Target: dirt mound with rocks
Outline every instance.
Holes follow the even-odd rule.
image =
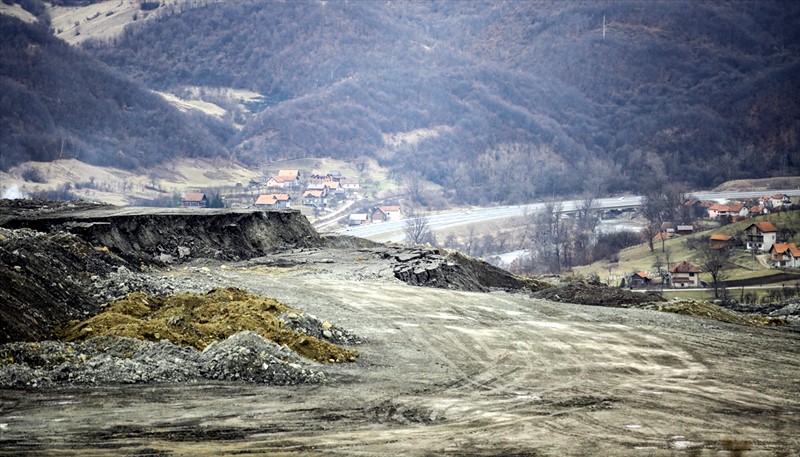
[[[573,282],[563,285],[549,288],[533,293],[531,297],[553,301],[598,306],[627,308],[653,302],[662,302],[666,300],[656,292],[636,292],[620,288],[598,284],[579,282]]]
[[[345,334],[328,323],[318,323],[306,318],[305,325],[294,323],[289,325],[278,317],[285,314],[288,321],[298,321],[302,312],[282,304],[270,298],[260,297],[235,288],[214,289],[206,294],[185,293],[164,297],[153,297],[137,291],[113,303],[97,315],[87,320],[71,323],[56,332],[61,339],[70,342],[82,342],[94,337],[112,335],[154,341],[167,340],[177,345],[202,350],[212,343],[223,340],[236,333],[247,330],[256,332],[264,338],[286,347],[308,359],[328,363],[354,361],[358,355],[356,351],[340,347],[325,338],[328,334],[333,340],[335,330],[340,342]],[[304,328],[302,333],[291,326]]]
[[[55,341],[36,343],[10,343],[0,346],[0,388],[29,388],[74,385],[126,384],[163,382],[234,381],[281,385],[306,384],[324,382],[327,377],[318,367],[297,356],[293,351],[263,338],[255,332],[243,331],[234,334],[222,341],[211,344],[202,352],[176,345],[166,340],[154,342],[119,336],[106,336],[94,338],[82,343],[67,343]]]
[[[665,303],[652,304],[642,307],[648,309],[657,309],[658,311],[674,313],[696,317],[714,319],[720,321],[742,325],[765,326],[784,326],[789,323],[784,317],[769,317],[753,314],[748,314],[734,311],[713,303],[705,301],[677,298]]]
[[[542,289],[544,285],[534,280],[521,278],[507,271],[480,260],[472,258],[456,252],[448,252],[433,248],[427,249],[388,248],[380,253],[385,258],[394,260],[393,270],[395,277],[411,285],[478,292],[486,292],[494,289],[509,290],[518,290],[525,289],[534,291]]]

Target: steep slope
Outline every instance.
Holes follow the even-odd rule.
[[[2,167],[15,162],[7,156],[47,160],[59,155],[132,167],[174,156],[227,154],[256,165],[272,159],[315,156],[349,159],[364,155],[376,157],[400,177],[440,183],[449,198],[468,203],[511,202],[555,194],[639,190],[675,181],[697,188],[714,186],[728,179],[791,175],[799,172],[800,103],[795,94],[800,82],[800,6],[795,2],[552,2],[182,2],[140,4],[149,19],[135,21],[119,36],[84,40],[84,49],[125,75],[154,90],[213,103],[224,113],[217,121],[200,114],[178,115],[147,94],[131,96],[137,89],[129,81],[90,90],[93,95],[63,103],[66,97],[105,79],[70,66],[89,61],[84,54],[68,51],[64,60],[47,54],[62,44],[47,44],[35,32],[13,33],[37,40],[31,47],[25,39],[4,40],[4,62],[24,62],[3,79],[3,125],[15,134],[6,135]],[[55,77],[42,68],[53,68],[70,78]],[[87,13],[102,6],[86,0]]]
[[[63,158],[76,158],[84,162],[128,168],[146,167],[174,157],[223,155],[224,151],[221,141],[230,134],[229,128],[206,118],[183,114],[149,91],[117,74],[86,54],[55,38],[38,23],[26,23],[7,15],[0,15],[0,111],[0,152],[0,170],[27,160],[47,161]]]
[[[263,110],[252,116],[237,141],[236,154],[245,159],[308,156],[354,157],[373,154],[402,174],[415,171],[450,190],[463,201],[517,201],[537,195],[593,190],[624,190],[678,179],[694,186],[711,186],[730,178],[795,173],[800,165],[796,152],[800,107],[793,94],[800,81],[799,35],[794,26],[800,19],[800,8],[794,3],[633,2],[487,3],[465,2],[235,2],[195,7],[131,29],[111,45],[95,44],[89,48],[107,63],[158,89],[180,91],[183,86],[236,87],[265,94]],[[423,130],[431,133],[418,141],[393,143],[386,139]]]

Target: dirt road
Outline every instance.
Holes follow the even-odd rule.
[[[272,387],[235,384],[131,386],[33,391],[0,391],[0,454],[5,455],[367,455],[551,456],[574,455],[798,455],[800,444],[800,335],[782,329],[745,327],[652,311],[599,308],[534,300],[523,294],[458,292],[409,286],[389,277],[358,278],[358,273],[295,269],[283,274],[213,268],[213,283],[230,284],[272,297],[348,329],[366,339],[358,363],[323,367],[333,381],[325,386]]]

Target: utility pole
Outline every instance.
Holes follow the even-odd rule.
[[[604,13],[603,20],[603,28],[602,33],[603,39],[605,39],[606,33],[606,17]]]

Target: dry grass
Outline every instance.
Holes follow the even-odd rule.
[[[285,312],[302,313],[273,299],[252,295],[236,288],[214,289],[206,294],[184,293],[162,298],[148,296],[143,293],[132,293],[110,305],[105,311],[85,321],[71,323],[57,332],[63,341],[81,342],[93,337],[109,335],[122,336],[152,341],[168,340],[175,344],[201,350],[213,342],[223,340],[236,333],[246,330],[255,331],[264,338],[288,347],[304,357],[321,362],[343,362],[354,361],[357,356],[356,352],[287,328],[278,316]]]

